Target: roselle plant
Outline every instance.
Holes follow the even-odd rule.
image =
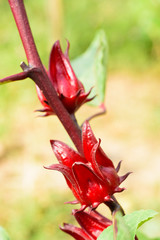
[[[93,240],[97,239],[102,240],[106,239],[108,240],[115,239],[120,240],[143,239],[149,239],[137,231],[138,227],[154,216],[156,212],[152,210],[142,210],[126,215],[123,208],[116,199],[115,194],[121,192],[125,189],[121,184],[128,176],[130,172],[122,176],[119,175],[121,161],[116,168],[114,163],[106,154],[101,147],[101,140],[95,136],[89,122],[91,118],[105,112],[105,108],[103,103],[106,71],[106,48],[104,35],[101,31],[97,36],[85,54],[74,60],[71,65],[69,58],[69,40],[67,43],[67,49],[63,54],[59,41],[55,42],[51,50],[48,70],[44,67],[39,56],[31,31],[24,5],[23,0],[8,0],[24,47],[28,63],[21,62],[22,72],[1,79],[0,84],[30,78],[35,82],[38,97],[43,108],[36,111],[42,112],[43,116],[56,115],[59,119],[70,137],[76,148],[75,150],[59,140],[51,140],[50,142],[54,153],[59,163],[44,167],[47,169],[60,171],[64,176],[67,184],[75,197],[75,201],[67,201],[71,204],[80,204],[80,208],[73,209],[72,214],[80,225],[79,227],[66,223],[59,227],[61,230],[70,235],[77,240]],[[102,111],[90,117],[80,127],[75,116],[75,112],[83,105],[88,102],[100,105]],[[83,70],[88,73],[84,63],[92,57],[96,57],[93,62],[97,65],[92,73],[92,81],[88,78],[84,80],[82,76]],[[104,215],[100,214],[97,208],[100,204],[104,204],[111,212],[112,218],[110,219]],[[4,240],[9,238],[4,229],[0,227],[0,238]],[[72,69],[76,69],[76,72]]]

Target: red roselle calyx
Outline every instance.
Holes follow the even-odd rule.
[[[87,98],[90,93],[91,92],[85,93],[84,87],[82,83],[78,80],[71,66],[68,55],[69,47],[69,42],[65,53],[63,53],[59,41],[56,41],[52,48],[50,56],[48,74],[51,81],[56,91],[59,98],[63,104],[70,114],[74,113],[75,111],[79,109],[80,106],[86,102],[87,102],[93,99],[91,98]],[[37,85],[37,92],[39,99],[42,104],[44,108],[44,109],[37,111],[44,112],[46,116],[54,114],[54,112],[47,101],[47,100]]]
[[[83,211],[78,212],[75,210],[72,211],[72,212],[77,221],[81,227],[81,228],[74,226],[73,225],[64,223],[63,227],[60,227],[61,230],[69,234],[77,240],[96,240],[103,230],[112,224],[112,221],[103,216],[96,211],[93,211],[95,210],[89,212]]]
[[[125,180],[129,173],[121,177],[119,177],[117,173],[120,167],[120,163],[116,170],[112,162],[106,155],[103,151],[100,146],[100,142],[95,137],[87,120],[83,125],[82,130],[82,136],[84,156],[83,158],[81,155],[64,143],[60,141],[55,141],[51,140],[51,145],[54,152],[60,164],[54,164],[47,168],[47,169],[60,171],[65,177],[67,183],[69,187],[72,191],[77,200],[77,203],[81,204],[81,210],[83,210],[89,206],[94,209],[101,203],[109,201],[112,201],[112,195],[117,192],[121,192],[125,189],[118,186]],[[70,203],[76,203],[75,202]]]

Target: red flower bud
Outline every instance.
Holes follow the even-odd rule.
[[[118,186],[125,180],[125,178],[130,174],[128,173],[120,178],[117,173],[120,167],[120,163],[116,170],[112,162],[106,155],[103,151],[100,146],[100,141],[97,141],[94,135],[88,122],[87,121],[83,124],[82,133],[82,139],[83,143],[84,157],[83,157],[78,153],[67,145],[59,141],[55,141],[51,140],[51,145],[54,152],[60,164],[55,164],[51,165],[48,169],[60,171],[64,175],[68,185],[76,198],[81,205],[81,210],[82,210],[89,206],[92,208],[96,208],[99,204],[111,200],[112,195],[117,192],[121,192],[125,189]]]
[[[56,41],[52,48],[50,56],[49,65],[49,69],[48,71],[49,77],[56,91],[59,98],[62,102],[65,107],[68,111],[71,114],[78,110],[81,105],[93,99],[93,98],[87,99],[89,98],[87,98],[90,93],[91,92],[85,93],[84,87],[82,83],[78,80],[74,72],[70,63],[68,55],[69,47],[69,42],[65,53],[62,52],[59,41]],[[37,86],[37,91],[38,97],[40,101],[44,107],[44,109],[37,111],[44,112],[45,112],[45,117],[49,115],[54,114],[53,110],[49,105],[41,90]]]
[[[77,221],[81,227],[81,228],[68,224],[65,223],[63,227],[60,227],[62,231],[63,231],[69,234],[77,240],[96,240],[103,230],[112,224],[112,221],[106,218],[100,214],[96,211],[84,212],[86,211],[80,211],[73,210],[73,214]]]

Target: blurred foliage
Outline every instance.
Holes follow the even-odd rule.
[[[120,68],[138,68],[143,69],[156,63],[160,58],[160,20],[159,16],[160,8],[160,0],[143,0],[139,1],[125,0],[124,1],[118,0],[94,0],[90,1],[82,0],[78,2],[73,0],[50,0],[46,1],[42,0],[36,1],[29,0],[25,1],[26,7],[33,32],[40,54],[45,65],[47,65],[50,50],[52,45],[57,38],[61,39],[64,46],[64,39],[67,38],[71,44],[70,54],[71,58],[75,58],[87,49],[87,48],[94,37],[97,30],[103,28],[107,36],[109,44],[110,53],[109,65],[111,69]],[[9,67],[8,71],[11,72],[14,68],[18,66],[20,61],[25,59],[22,46],[7,1],[1,0],[0,5],[1,18],[0,39],[1,44],[0,48],[1,56],[3,56],[3,60],[0,64],[1,68],[6,69],[6,62]],[[6,54],[6,49],[13,57],[8,58],[8,54]]]
[[[160,59],[160,17],[159,19],[160,4],[160,0],[134,0],[136,1],[128,0],[121,1],[119,0],[109,1],[103,0],[98,0],[88,1],[82,0],[78,2],[72,0],[64,1],[64,35],[72,41],[72,50],[71,48],[72,56],[74,57],[84,51],[93,38],[96,30],[100,28],[104,29],[108,38],[110,50],[110,65],[112,69],[118,66],[123,67],[128,67],[132,68],[137,67],[143,67],[152,63]]]
[[[0,239],[3,240],[10,240],[10,239],[6,231],[4,231],[6,230],[1,227],[0,228]]]
[[[0,219],[1,225],[3,222],[3,226],[10,236],[10,239],[22,239],[37,240],[52,239],[57,240],[65,238],[67,240],[71,238],[59,230],[59,225],[63,226],[63,222],[69,222],[73,224],[75,218],[71,214],[72,205],[65,206],[64,199],[68,199],[67,194],[60,194],[56,192],[52,192],[52,194],[49,193],[45,196],[38,197],[36,196],[19,196],[13,200],[7,201],[7,207],[5,202],[1,199],[0,202],[0,208],[1,214]],[[4,207],[8,208],[5,215],[4,213]]]

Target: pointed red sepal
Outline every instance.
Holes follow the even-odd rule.
[[[64,224],[64,226],[60,228],[67,233],[68,233],[77,240],[86,240],[90,239],[92,240],[96,240],[104,229],[108,227],[112,224],[112,221],[98,213],[98,212],[93,210],[91,211],[78,211],[77,209],[73,209],[75,210],[72,210],[72,213],[81,227],[81,228],[68,224]]]
[[[86,101],[86,103],[93,100],[96,96],[95,94],[93,97],[87,98],[86,99],[85,103]],[[88,96],[91,92],[93,88],[93,87],[88,91],[88,93],[84,94],[87,96],[85,97],[89,97]]]
[[[91,155],[91,162],[93,170],[94,170],[99,177],[103,180],[105,180],[105,179],[104,175],[103,175],[99,165],[98,164],[96,160],[96,152],[98,145],[99,144],[95,144],[95,145],[92,150]]]
[[[50,140],[50,141],[53,151],[57,158],[59,162],[60,163],[65,165],[71,168],[74,163],[76,162],[80,162],[85,163],[87,162],[85,158],[81,157],[76,151],[71,148],[66,144],[60,141]]]
[[[77,200],[72,200],[74,201],[68,201],[63,203],[66,204],[73,204],[71,205],[79,204],[79,201]]]
[[[89,205],[83,204],[82,204],[80,208],[81,209],[75,209],[76,212],[81,212],[85,210],[88,206]]]
[[[66,233],[67,233],[73,237],[77,240],[95,240],[89,236],[88,235],[83,229],[77,227],[70,224],[68,224],[64,223],[63,227],[60,226],[60,229]]]
[[[105,226],[106,227],[110,226],[112,223],[113,222],[109,219],[105,217],[101,214],[95,210],[91,210],[89,213],[91,217],[92,216],[96,219],[101,222],[101,224]]]
[[[72,212],[74,216],[78,222],[82,229],[83,229],[87,232],[89,236],[93,237],[94,239],[98,239],[97,238],[103,230],[112,224],[112,221],[99,214],[98,212],[94,212],[92,215],[92,211],[90,212],[86,212],[84,211],[78,212],[74,210]]]
[[[68,167],[68,166],[61,164],[53,164],[53,165],[46,167],[43,168],[50,170],[56,170],[62,173],[64,176],[69,187],[72,191],[74,195],[79,202],[82,202],[82,198],[79,192],[79,185],[77,185],[77,182],[74,176],[73,176],[71,168]]]
[[[49,110],[51,109],[46,108],[42,109],[38,109],[33,112],[37,112],[44,113],[44,114],[36,116],[39,117],[46,117],[54,114],[53,113],[53,112]]]
[[[121,183],[133,172],[129,172],[124,175],[120,177],[120,183]]]
[[[110,166],[114,168],[114,166],[112,162],[103,151],[100,145],[101,140],[99,140],[99,143],[95,137],[88,121],[85,121],[82,128],[82,136],[83,144],[84,154],[87,160],[90,162],[92,161],[90,153],[91,152],[93,147],[95,146],[95,149],[94,149],[96,156],[96,161],[99,165],[108,167]],[[96,145],[97,143],[98,143],[98,145]]]
[[[28,76],[29,78],[29,71],[27,72],[23,72],[9,76],[2,79],[0,79],[0,84],[3,84],[15,81],[23,80],[27,78]]]
[[[79,195],[81,196],[82,200],[81,204],[84,204],[88,206],[96,207],[101,203],[103,202],[105,196],[109,194],[109,190],[107,185],[101,180],[99,178],[86,164],[80,163],[78,163],[78,162],[74,164],[72,168],[73,174],[79,187]]]
[[[104,152],[100,146],[101,141],[99,138],[98,148],[97,146],[96,153],[96,159],[97,163],[101,166],[107,167],[111,167],[114,168],[113,162],[112,162]]]
[[[116,169],[117,174],[118,173],[120,169],[122,161],[120,161],[117,166]]]
[[[115,190],[115,193],[119,193],[124,191],[126,189],[124,188],[117,187]]]
[[[53,165],[46,167],[44,166],[45,169],[51,170],[55,170],[61,172],[69,181],[72,185],[76,192],[77,190],[77,185],[73,176],[72,173],[71,169],[69,167],[62,164],[53,164]]]
[[[54,112],[51,107],[50,107],[48,102],[44,95],[43,94],[40,88],[36,85],[36,89],[38,98],[39,99],[41,103],[44,108],[39,110],[35,110],[39,112],[43,112],[46,114],[42,115],[43,117],[53,115],[54,113]]]
[[[59,97],[63,104],[67,109],[69,113],[72,113],[78,110],[81,106],[82,105],[87,102],[93,100],[91,99],[87,99],[88,94],[84,93],[81,94],[82,90],[81,92],[81,89],[76,93],[77,94],[69,97],[67,97],[62,94],[59,96],[61,97]]]
[[[98,143],[93,146],[90,156],[90,161],[95,172],[104,180],[106,179],[103,173],[102,169],[106,169],[106,167],[109,168],[107,167],[111,168],[110,167],[114,169],[112,161],[107,157],[107,159],[105,155],[100,155],[99,152],[100,144],[101,140],[100,139]]]
[[[89,157],[91,151],[93,147],[97,142],[97,140],[94,135],[91,128],[89,123],[87,122],[89,121],[85,121],[82,127],[82,135],[83,147],[84,153],[86,157]]]
[[[115,169],[111,167],[101,167],[101,170],[105,178],[106,183],[108,183],[108,187],[112,193],[113,195],[115,188],[117,188],[120,184],[120,179]]]
[[[74,96],[80,88],[84,90],[82,83],[78,80],[73,70],[69,61],[68,55],[69,47],[69,43],[67,49],[67,50],[64,55],[63,53],[59,41],[56,41],[53,46],[51,51],[49,63],[49,74],[58,93],[58,94],[62,94],[66,97]]]

